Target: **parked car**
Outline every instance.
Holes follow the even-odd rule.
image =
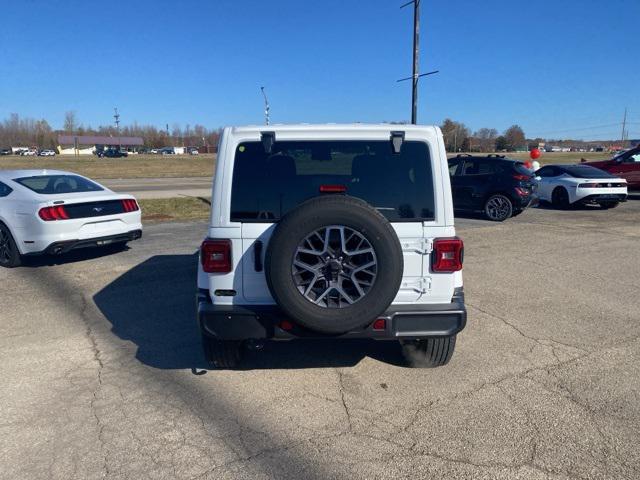
[[[150,149],[149,152],[151,154],[157,154],[159,153],[159,149],[153,148],[154,149]]]
[[[438,127],[374,125],[284,125],[280,126],[229,128],[223,130],[213,187],[213,201],[208,234],[201,246],[198,276],[198,316],[206,359],[217,368],[232,368],[240,361],[243,343],[302,338],[369,338],[401,342],[404,353],[424,366],[446,365],[454,351],[456,335],[466,324],[462,277],[463,242],[455,234],[449,179],[441,131]]]
[[[619,153],[609,160],[599,161],[587,161],[583,159],[581,165],[588,165],[605,171],[613,175],[623,178],[627,181],[628,188],[635,190],[640,189],[640,144],[634,148]]]
[[[10,155],[12,154],[12,150],[10,149],[2,148],[4,149],[0,149],[0,156],[6,155]]]
[[[526,168],[523,162],[496,155],[474,156],[462,154],[448,160],[449,173],[451,177],[451,184],[454,209],[461,212],[483,212],[486,218],[493,221],[502,221],[519,214],[527,208],[537,203],[532,171]]]
[[[41,156],[54,156],[56,155],[55,151],[48,149],[44,149],[46,150],[41,150],[38,155]]]
[[[100,151],[95,152],[98,156],[99,157],[116,158],[127,157],[129,152],[115,148],[108,148]]]
[[[141,213],[135,198],[129,195],[115,193],[88,178],[70,172],[50,170],[0,170],[0,266],[13,267],[20,265],[23,255],[62,254],[74,249],[115,244],[121,245],[140,238],[142,233]]]
[[[38,154],[38,152],[36,150],[32,149],[24,149],[26,150],[22,150],[20,153],[21,156],[37,156]]]
[[[175,153],[175,151],[173,147],[167,147],[162,149],[158,152],[161,153],[163,155],[174,155]]]
[[[604,171],[585,164],[578,165],[546,165],[536,171],[537,193],[541,201],[550,202],[557,208],[568,208],[573,205],[599,205],[603,208],[612,208],[627,200],[627,181],[621,178]]]
[[[199,150],[195,148],[191,148],[190,150],[189,148],[189,154],[192,155],[199,155]]]

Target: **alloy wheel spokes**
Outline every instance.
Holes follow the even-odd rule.
[[[293,279],[300,293],[311,302],[324,308],[343,308],[357,302],[369,292],[375,282],[378,265],[374,249],[368,240],[360,233],[348,226],[332,225],[313,231],[300,242],[295,254],[292,269]]]

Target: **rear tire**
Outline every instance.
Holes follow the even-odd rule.
[[[556,187],[552,193],[552,203],[555,208],[564,209],[568,209],[570,206],[569,196],[567,190],[563,187]]]
[[[0,266],[11,268],[17,267],[21,265],[21,257],[16,244],[8,228],[4,225],[0,223]]]
[[[454,352],[456,341],[456,335],[445,337],[434,337],[402,342],[402,352],[408,364],[415,368],[433,368],[446,365],[450,360]]]
[[[609,209],[617,207],[619,204],[619,202],[603,202],[599,204],[602,209]]]
[[[205,358],[209,365],[217,369],[233,369],[237,367],[241,360],[242,356],[241,342],[229,340],[218,340],[202,334],[202,342]]]
[[[485,215],[489,220],[499,222],[505,221],[513,215],[513,205],[510,199],[506,195],[500,194],[493,194],[485,201],[484,211]]]

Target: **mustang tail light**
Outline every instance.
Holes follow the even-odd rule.
[[[433,241],[432,264],[432,272],[454,272],[462,269],[464,248],[462,239],[456,237],[452,238],[438,238]]]
[[[200,257],[203,270],[208,273],[229,273],[232,269],[232,244],[231,240],[225,239],[206,239],[201,246]]]
[[[70,218],[63,205],[55,205],[57,206],[44,207],[39,210],[38,214],[41,219],[45,221],[50,221],[65,220]]]
[[[135,199],[124,199],[122,200],[121,200],[124,210],[125,213],[133,212],[139,210],[139,207]]]
[[[598,183],[594,183],[588,182],[590,183],[582,183],[577,186],[580,188],[598,188],[602,186],[602,185]]]
[[[347,187],[345,185],[337,184],[322,184],[324,185],[320,185],[319,189],[320,193],[344,193],[347,191]]]
[[[515,180],[524,181],[529,181],[531,178],[531,176],[523,174],[514,174],[513,177]]]

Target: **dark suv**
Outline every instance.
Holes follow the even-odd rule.
[[[475,156],[463,154],[448,159],[452,190],[454,209],[458,211],[483,212],[488,219],[494,221],[503,221],[522,212],[526,208],[537,202],[537,198],[534,192],[536,187],[532,180],[533,172],[525,167],[523,162],[497,155]]]

